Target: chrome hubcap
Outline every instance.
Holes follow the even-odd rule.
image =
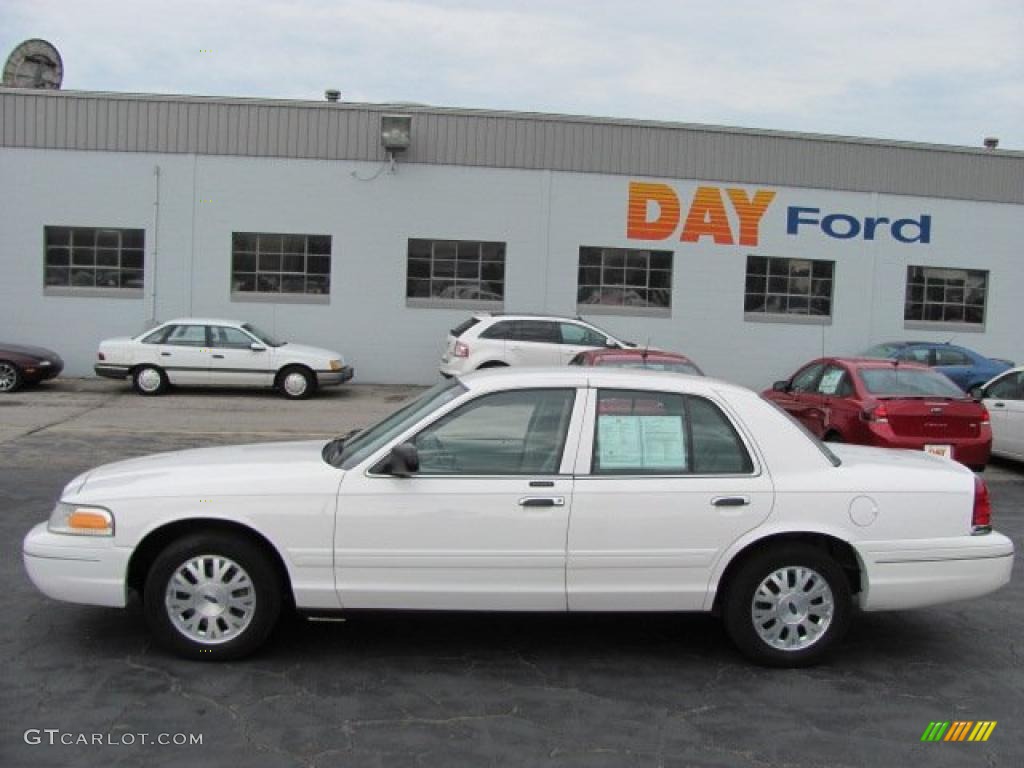
[[[147,368],[140,372],[137,378],[138,383],[140,388],[147,392],[152,392],[157,390],[161,383],[161,377],[158,371],[151,368]]]
[[[308,385],[306,377],[302,374],[297,372],[287,374],[284,380],[283,385],[287,393],[292,396],[299,396],[305,393]]]
[[[252,619],[256,605],[255,589],[249,576],[234,560],[218,555],[201,555],[188,560],[176,569],[169,581],[165,597],[165,605],[168,615],[176,629],[190,640],[205,644],[220,644],[233,639],[245,631]]]
[[[17,377],[15,368],[10,363],[2,363],[0,366],[0,391],[8,391],[14,387]]]
[[[767,576],[756,589],[751,605],[752,622],[761,640],[771,647],[786,651],[798,651],[810,647],[826,633],[834,614],[834,601],[832,592],[826,580],[818,572],[803,566],[787,566],[778,569]]]

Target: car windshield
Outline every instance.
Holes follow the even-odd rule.
[[[287,342],[281,342],[268,333],[248,323],[244,323],[241,327],[250,334],[257,338],[269,347],[278,347],[282,346]]]
[[[602,366],[626,368],[634,368],[663,371],[695,375],[703,375],[701,371],[692,363],[677,361],[641,360],[623,359],[621,360],[609,360],[601,362]]]
[[[862,357],[875,358],[892,358],[897,356],[903,346],[889,343],[884,343],[873,346],[863,353]]]
[[[942,374],[924,369],[901,367],[897,365],[890,368],[863,368],[859,371],[861,380],[869,393],[881,397],[936,397],[960,399],[965,397],[965,393],[951,381]]]
[[[344,440],[340,445],[334,440],[324,448],[324,460],[333,465],[345,469],[351,469],[424,416],[465,393],[467,389],[456,377],[439,383],[379,422]]]

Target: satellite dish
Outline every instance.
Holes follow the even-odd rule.
[[[45,89],[56,90],[60,88],[63,75],[63,64],[60,54],[52,44],[42,39],[29,39],[18,45],[9,56],[3,70],[2,85],[7,87]]]

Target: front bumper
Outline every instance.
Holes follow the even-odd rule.
[[[27,534],[23,543],[23,561],[30,580],[44,594],[54,599],[70,602],[123,608],[126,604],[126,573],[132,550],[115,546],[112,539],[54,534],[49,532],[46,523],[39,523]]]
[[[115,379],[123,379],[127,377],[130,369],[129,366],[123,365],[101,364],[94,364],[94,371],[97,376]]]
[[[347,365],[338,370],[321,370],[316,372],[317,378],[317,382],[319,386],[328,386],[339,385],[351,380],[354,376],[354,368]]]
[[[870,542],[857,546],[865,567],[866,582],[861,597],[861,608],[866,611],[908,609],[979,597],[995,591],[1010,581],[1015,549],[1011,540],[999,533],[993,532],[984,535],[910,542]]]

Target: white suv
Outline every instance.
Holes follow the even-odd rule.
[[[441,357],[440,372],[446,377],[465,373],[481,368],[504,366],[551,366],[566,365],[581,351],[595,348],[628,348],[636,345],[617,339],[604,331],[580,319],[551,316],[479,313],[450,331],[445,350]]]

